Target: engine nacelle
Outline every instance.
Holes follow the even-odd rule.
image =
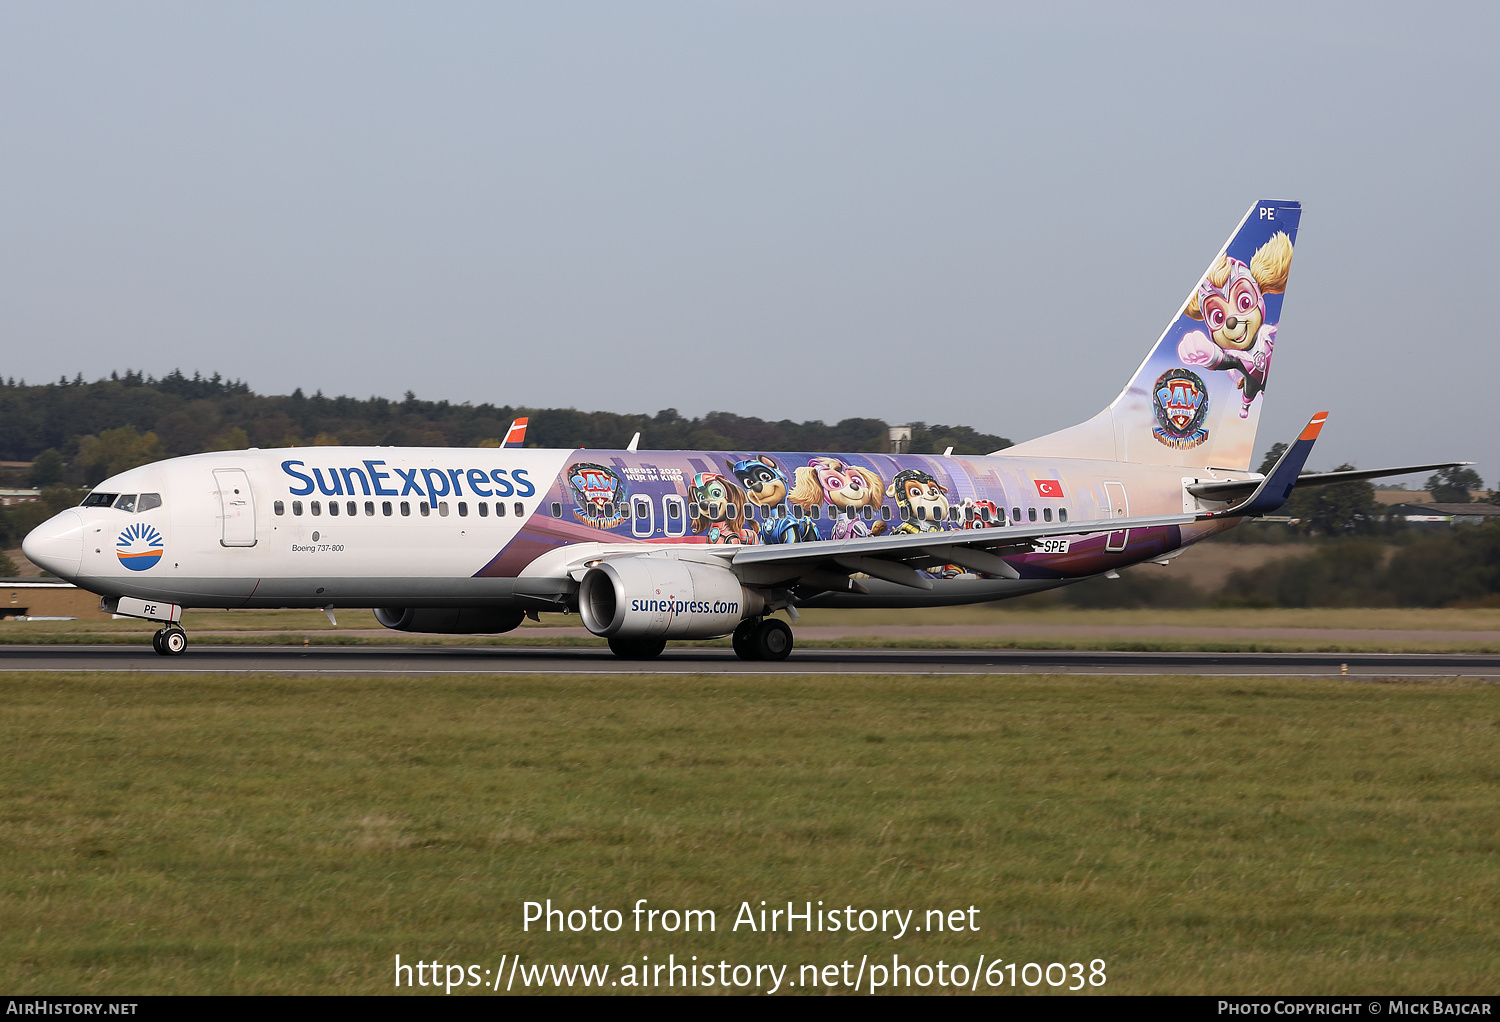
[[[743,618],[759,615],[765,606],[762,596],[742,586],[737,576],[727,568],[658,556],[643,555],[618,558],[601,563],[584,574],[579,591],[579,611],[585,625],[594,634],[609,638],[693,639],[722,636],[733,631]]]
[[[375,619],[386,628],[411,632],[454,634],[473,634],[506,632],[518,627],[524,618],[524,612],[518,609],[497,608],[374,608]]]

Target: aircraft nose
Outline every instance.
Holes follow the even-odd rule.
[[[28,560],[64,579],[71,579],[77,576],[82,559],[84,525],[81,515],[73,510],[66,510],[43,523],[29,533],[22,542],[22,552]]]

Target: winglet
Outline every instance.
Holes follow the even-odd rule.
[[[1324,411],[1314,415],[1293,444],[1284,452],[1271,471],[1249,498],[1237,505],[1219,511],[1204,513],[1203,518],[1260,516],[1275,512],[1286,502],[1327,419],[1328,412]]]
[[[1305,440],[1310,442],[1317,440],[1328,414],[1325,410],[1318,413],[1311,419],[1298,438],[1299,441]]]

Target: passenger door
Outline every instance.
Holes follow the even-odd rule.
[[[225,547],[252,547],[256,545],[256,524],[254,500],[247,474],[243,469],[214,469],[213,473],[221,506],[221,545]]]

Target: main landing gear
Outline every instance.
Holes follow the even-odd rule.
[[[773,618],[756,619],[743,621],[733,634],[732,645],[737,655],[744,660],[780,661],[787,659],[793,649],[793,637],[790,627],[783,621]]]
[[[175,656],[180,655],[187,649],[188,641],[184,629],[174,623],[166,626],[153,634],[152,645],[156,653],[166,656]]]

